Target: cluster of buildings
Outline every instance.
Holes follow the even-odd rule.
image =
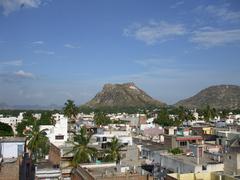
[[[68,118],[63,115],[58,113],[53,115],[55,121],[55,125],[41,125],[39,130],[46,129],[46,135],[51,143],[49,153],[45,158],[35,164],[34,174],[32,175],[30,167],[32,162],[26,147],[26,137],[14,137],[2,138],[0,141],[0,150],[2,171],[0,172],[0,178],[8,175],[1,172],[9,168],[9,163],[14,164],[19,164],[18,169],[18,175],[19,179],[30,179],[33,175],[35,179],[62,179],[67,180],[74,179],[88,179],[92,180],[115,179],[129,179],[138,180],[165,179],[169,180],[180,179],[201,179],[205,180],[210,179],[237,179],[240,175],[240,136],[239,115],[230,114],[226,120],[215,119],[214,121],[206,122],[201,120],[187,121],[180,127],[162,127],[154,123],[155,115],[149,118],[144,114],[127,114],[123,113],[106,115],[117,123],[104,126],[96,126],[94,119],[94,113],[88,114],[79,113],[74,124],[74,129],[77,133],[84,125],[92,135],[89,146],[96,148],[100,151],[104,151],[113,137],[116,137],[120,143],[124,145],[120,152],[121,156],[120,162],[104,162],[96,159],[94,162],[81,164],[74,168],[71,165],[73,154],[69,153],[73,148],[73,144],[68,141],[72,138],[68,128]],[[14,126],[22,120],[9,121],[10,117],[3,123],[10,123]],[[3,122],[4,117],[0,115],[0,121]],[[225,122],[220,127],[219,122]],[[22,113],[19,117],[21,120]]]

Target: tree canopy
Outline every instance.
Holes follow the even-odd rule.
[[[111,123],[112,123],[112,122],[109,117],[107,117],[104,113],[100,112],[96,113],[94,116],[94,118],[96,125],[100,126],[98,125],[107,125]]]
[[[34,118],[31,112],[27,112],[23,114],[23,118],[22,122],[17,124],[16,129],[18,137],[19,136],[25,136],[24,133],[25,128],[26,130],[26,126],[34,125],[34,123],[36,120],[36,118]]]
[[[45,129],[44,129],[40,131],[39,128],[39,127],[36,122],[32,125],[32,126],[30,130],[27,132],[26,133],[28,142],[27,146],[28,148],[31,152],[31,157],[32,157],[34,161],[37,161],[39,159],[43,158],[49,151],[50,143],[48,138],[45,134]]]
[[[0,122],[0,136],[13,136],[14,134],[12,128],[12,127],[7,124]]]
[[[63,109],[64,113],[65,116],[72,120],[75,119],[78,113],[78,109],[73,100],[67,100]]]
[[[54,125],[55,123],[55,122],[52,116],[52,112],[46,111],[47,112],[43,112],[41,115],[41,117],[38,121],[37,119],[37,124],[40,125]]]
[[[115,137],[113,137],[111,142],[108,143],[108,147],[105,152],[105,161],[114,161],[118,163],[120,161],[121,157],[120,153],[121,149],[125,146],[123,144],[119,143],[118,139]]]
[[[173,124],[173,120],[169,119],[169,114],[166,108],[162,108],[158,114],[158,116],[154,121],[154,123],[156,123],[162,126],[173,126],[174,122]]]
[[[75,133],[73,138],[74,140],[75,141],[70,141],[73,145],[73,149],[66,153],[67,154],[73,154],[72,166],[75,167],[80,163],[87,163],[92,161],[96,155],[97,150],[94,148],[89,146],[90,139],[92,135],[89,133],[87,133],[87,131],[85,127],[82,127],[79,133]]]

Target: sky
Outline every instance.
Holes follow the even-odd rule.
[[[0,0],[0,101],[12,105],[47,105],[52,104],[63,105],[67,99],[73,99],[77,105],[82,104],[94,97],[96,93],[100,91],[105,83],[116,83],[133,82],[154,98],[170,104],[175,103],[179,100],[192,96],[202,89],[212,85],[227,84],[240,85],[240,0],[191,0],[179,1],[169,0],[165,1],[149,0],[123,0],[119,1],[105,0]]]

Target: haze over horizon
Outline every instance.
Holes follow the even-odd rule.
[[[240,85],[240,60],[240,1],[236,0],[226,1],[227,0],[177,1],[129,0],[115,1],[107,0],[103,1],[91,0],[92,1],[56,0],[0,0],[0,81],[1,85],[0,92],[0,101],[12,105],[26,104],[31,105],[35,104],[44,105],[54,104],[63,105],[67,99],[73,99],[77,104],[81,104],[91,99],[96,93],[100,91],[105,83],[117,83],[134,82],[137,86],[145,91],[154,98],[170,104],[187,97],[194,95],[202,89],[212,85],[225,84],[231,84]]]

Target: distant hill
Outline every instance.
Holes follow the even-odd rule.
[[[58,110],[62,109],[62,106],[57,105],[53,104],[49,105],[49,106],[33,105],[9,105],[5,103],[0,103],[0,109],[5,110],[3,109],[16,110]]]
[[[240,109],[240,86],[234,85],[218,85],[216,86],[212,86],[202,90],[200,92],[193,96],[184,100],[179,101],[174,105],[178,106],[182,106],[190,108],[203,108],[207,105],[211,105],[209,106],[219,109]]]
[[[165,103],[158,101],[154,99],[139,88],[133,83],[126,83],[122,84],[105,84],[101,92],[97,93],[97,95],[91,100],[87,103],[86,102],[85,106],[96,109],[99,108],[105,108],[110,107],[108,108],[134,107],[138,107],[159,106],[163,106],[166,104]]]
[[[0,109],[8,109],[10,107],[5,103],[0,103]]]

